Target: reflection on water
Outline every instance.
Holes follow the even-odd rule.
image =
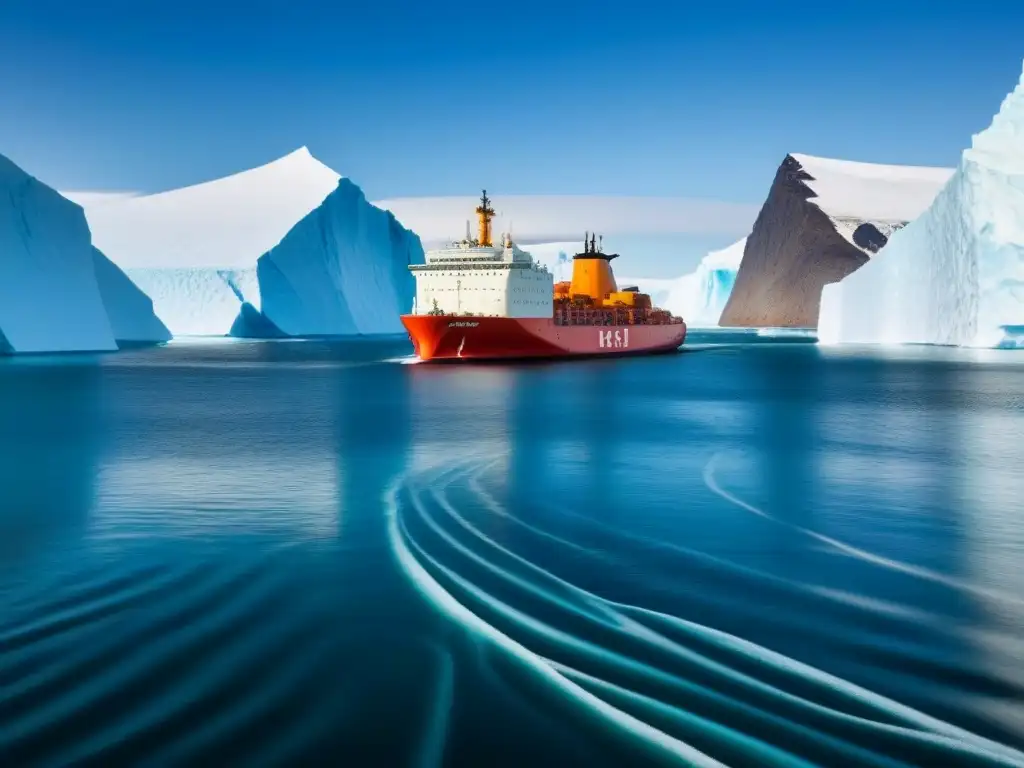
[[[68,542],[74,543],[88,525],[94,502],[97,465],[102,449],[102,433],[100,377],[93,365],[48,366],[0,360],[0,573],[13,566],[24,566],[27,560],[44,573],[59,567],[59,553]],[[4,594],[5,580],[0,574],[0,595]]]
[[[0,601],[0,750],[10,764],[130,764],[159,757],[163,764],[590,765],[1022,765],[1024,694],[1020,516],[1024,362],[940,349],[876,356],[721,332],[693,339],[692,353],[649,359],[476,367],[408,365],[404,341],[183,344],[91,358],[44,358],[0,364]]]

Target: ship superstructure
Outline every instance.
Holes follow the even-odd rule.
[[[583,251],[574,255],[572,280],[555,283],[552,274],[512,241],[511,234],[503,234],[497,247],[491,240],[491,225],[495,212],[485,190],[476,209],[479,236],[472,240],[467,222],[466,238],[445,248],[428,251],[424,264],[409,266],[417,282],[413,311],[401,318],[421,359],[465,359],[649,353],[676,349],[684,340],[686,328],[683,320],[653,306],[649,297],[635,287],[619,288],[609,262],[619,255],[604,253],[596,235],[586,233]]]
[[[545,267],[536,263],[528,252],[522,250],[513,242],[510,234],[503,234],[497,247],[491,241],[491,223],[495,214],[485,190],[478,208],[478,238],[471,240],[468,222],[466,238],[445,248],[427,251],[424,265],[409,266],[416,280],[413,314],[439,313],[458,315],[478,315],[492,317],[551,317],[553,302],[553,276]]]

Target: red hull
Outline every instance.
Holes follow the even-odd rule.
[[[556,325],[551,318],[521,318],[437,315],[403,315],[401,319],[421,360],[463,360],[541,358],[650,354],[675,350],[683,343],[686,332],[686,323],[639,325]]]

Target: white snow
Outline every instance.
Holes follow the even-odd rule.
[[[880,343],[927,343],[972,346],[1001,346],[1014,336],[1008,327],[1024,325],[1024,74],[1016,88],[1003,102],[990,127],[973,137],[971,148],[964,151],[957,170],[924,214],[896,234],[874,258],[839,283],[824,287],[818,338],[824,344],[843,342]]]
[[[369,204],[357,186],[314,158],[305,147],[266,165],[217,180],[167,192],[108,201],[86,210],[97,246],[152,299],[156,313],[174,335],[321,335],[400,332],[399,314],[410,310],[413,281],[407,270],[408,263],[422,260],[422,249],[416,236],[398,226],[393,216]]]
[[[340,175],[317,160],[303,147],[271,163],[223,178],[166,192],[129,198],[85,208],[96,246],[123,269],[212,267],[221,269],[254,266],[256,258],[274,247],[295,224],[319,205],[337,186]]]
[[[683,198],[657,197],[559,195],[504,195],[496,190],[489,190],[496,212],[494,232],[511,232],[515,241],[527,251],[532,244],[572,243],[570,255],[576,252],[585,232],[596,230],[605,235],[646,234],[708,233],[739,236],[750,231],[760,206]],[[378,206],[393,212],[401,223],[418,234],[426,247],[432,248],[464,236],[467,218],[471,220],[474,233],[476,225],[474,211],[480,198],[468,196],[399,198],[374,202]]]
[[[141,193],[126,191],[75,191],[59,190],[64,197],[85,208],[94,208],[111,203],[123,201],[139,195]]]
[[[716,327],[733,288],[743,255],[747,237],[725,248],[708,253],[693,272],[676,280],[664,300],[664,308],[683,318],[690,327]]]
[[[817,195],[810,199],[832,218],[846,218],[878,222],[905,222],[915,219],[927,208],[954,171],[946,168],[886,165],[825,158],[793,153],[791,155],[813,179],[804,182]]]
[[[0,315],[0,331],[10,352],[102,351],[117,348],[97,282],[89,230],[81,208],[31,176],[0,154]]]

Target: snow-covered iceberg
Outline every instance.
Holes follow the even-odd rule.
[[[154,316],[147,300],[107,258],[92,246],[90,231],[81,207],[27,173],[0,154],[0,284],[3,288],[0,304],[0,347],[8,353],[94,351],[115,350],[118,341],[155,342],[169,338]]]
[[[177,335],[287,336],[398,333],[402,329],[397,316],[411,307],[414,284],[407,266],[424,260],[419,238],[399,224],[393,215],[369,203],[359,189],[302,148],[272,163],[221,179],[163,193],[108,200],[86,211],[97,245],[153,300],[155,313]]]
[[[694,271],[675,280],[663,300],[663,306],[674,314],[683,317],[690,327],[713,327],[717,325],[731,294],[742,259],[747,238],[743,239],[723,249],[709,252],[702,260]]]
[[[824,288],[819,328],[820,343],[922,343],[971,346],[1009,346],[1015,335],[1013,329],[1024,324],[1024,73],[1015,89],[1006,98],[988,128],[972,137],[971,147],[963,152],[959,167],[925,213],[894,235],[874,258],[836,285]]]
[[[953,169],[884,165],[791,154],[783,160],[747,241],[733,290],[720,319],[720,325],[736,327],[813,327],[817,324],[822,287],[848,276],[881,249],[895,232],[924,211],[953,173]]]

